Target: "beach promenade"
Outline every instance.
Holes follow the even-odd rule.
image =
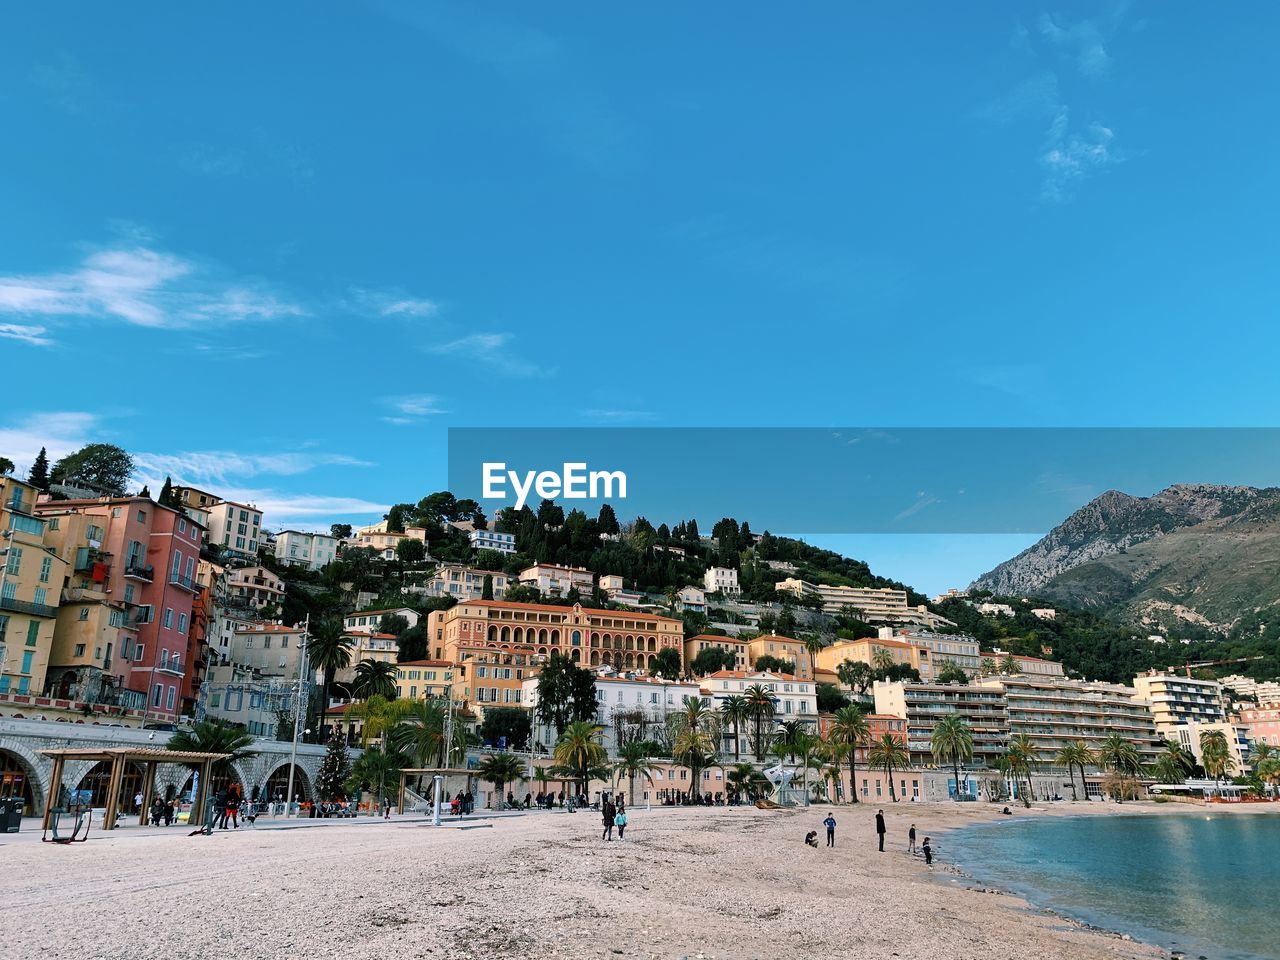
[[[905,853],[908,825],[915,821],[921,837],[999,815],[996,806],[884,805],[888,829],[885,854],[876,853],[873,804],[769,812],[748,808],[672,808],[634,811],[626,843],[600,841],[599,817],[592,812],[508,816],[437,829],[421,818],[376,822],[334,821],[187,837],[185,829],[126,828],[71,846],[43,845],[27,834],[3,838],[0,899],[25,956],[111,958],[283,957],[406,958],[606,957],[693,958],[798,957],[903,958],[1159,957],[1156,949],[1077,926],[1004,895],[972,888],[948,861],[945,835],[937,844],[939,859],[933,870]],[[838,821],[836,848],[812,849],[802,840],[831,811]],[[1033,814],[1105,813],[1104,805],[1062,803]],[[1125,812],[1180,813],[1150,804],[1125,804]]]

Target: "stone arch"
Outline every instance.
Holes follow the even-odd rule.
[[[575,647],[571,652],[571,658],[573,662],[581,662],[581,650]]]
[[[548,632],[545,627],[537,630],[537,643],[544,645],[548,642]]]
[[[554,645],[558,645],[560,642],[560,633],[559,629],[553,629],[551,632],[551,643]]]
[[[487,640],[491,642],[496,642],[498,635],[498,630],[496,626],[490,625],[487,632]]]
[[[28,802],[32,813],[43,813],[50,789],[48,781],[51,774],[51,764],[48,758],[39,757],[24,746],[12,740],[0,741],[0,754],[5,754],[24,775],[24,785],[23,796]]]
[[[656,660],[656,655],[650,654],[647,659],[647,663],[651,668],[655,664]]]
[[[598,651],[592,651],[591,654],[590,665],[594,666],[598,666],[600,663],[600,655]]]
[[[269,802],[274,802],[277,791],[287,797],[290,764],[287,759],[276,765],[262,777],[261,782],[257,784],[264,799]],[[314,787],[312,777],[301,761],[295,766],[294,789],[294,801],[314,800]]]

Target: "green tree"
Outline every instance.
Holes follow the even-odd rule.
[[[736,662],[736,657],[733,652],[722,648],[709,646],[702,649],[690,662],[690,672],[695,676],[702,676],[722,670],[734,669]]]
[[[10,459],[0,455],[0,476],[6,476],[12,473],[15,468],[14,462]]]
[[[1032,779],[1033,766],[1039,759],[1039,752],[1030,737],[1022,732],[1011,737],[1006,749],[1004,760],[1007,767],[1018,785],[1025,778],[1028,793],[1022,797],[1024,806],[1030,807],[1030,801],[1035,799],[1034,785]]]
[[[211,772],[215,778],[229,778],[237,776],[234,766],[237,762],[252,758],[258,752],[253,749],[254,737],[242,728],[233,726],[220,720],[213,719],[198,722],[188,729],[180,729],[171,736],[165,747],[171,751],[226,754],[226,756],[214,763]]]
[[[700,796],[700,772],[713,761],[720,736],[717,713],[704,704],[700,698],[688,698],[680,711],[670,717],[669,721],[672,734],[672,758],[690,769],[692,782],[690,792],[693,798]]]
[[[953,712],[937,720],[931,735],[931,751],[934,758],[938,763],[950,763],[953,767],[955,790],[955,799],[959,800],[962,788],[960,769],[961,764],[970,762],[973,757],[973,741],[972,732],[968,725],[958,713]]]
[[[426,546],[422,541],[412,538],[400,539],[396,546],[396,556],[398,561],[403,564],[417,564],[423,562],[426,556]]]
[[[816,676],[817,669],[816,658],[817,654],[827,646],[827,640],[817,635],[813,635],[803,639],[806,649],[810,656],[811,666],[811,676]]]
[[[594,676],[590,671],[577,665],[563,655],[553,652],[539,673],[537,691],[537,718],[540,723],[554,727],[557,739],[562,737],[568,725],[573,721],[586,722],[594,718],[597,707]]]
[[[326,753],[315,779],[316,794],[321,801],[332,801],[343,795],[344,787],[351,774],[351,767],[345,739],[336,728],[329,736]]]
[[[505,736],[506,749],[521,750],[527,747],[531,732],[531,722],[528,710],[516,707],[486,706],[478,732],[483,743],[498,748]]]
[[[856,786],[856,758],[857,750],[866,745],[870,738],[870,730],[863,713],[856,706],[850,705],[837,711],[828,732],[828,738],[831,743],[844,745],[847,749],[847,756],[849,764],[851,802],[857,804],[858,800]]]
[[[816,687],[817,708],[820,714],[834,713],[843,707],[850,705],[850,700],[835,684],[819,683]]]
[[[597,525],[599,533],[611,536],[615,536],[619,534],[620,530],[620,526],[613,508],[607,502],[601,505],[598,515]]]
[[[608,776],[607,756],[601,741],[601,729],[598,725],[582,720],[575,720],[566,726],[556,742],[553,752],[554,766],[553,773],[571,778],[578,784],[579,790],[583,795],[588,794],[590,779],[603,779]]]
[[[660,767],[650,759],[648,744],[642,741],[631,741],[619,747],[614,765],[614,779],[625,777],[629,783],[628,798],[630,806],[635,806],[635,787],[637,779],[642,777],[652,785],[654,780],[652,771]]]
[[[492,575],[486,573],[483,578],[482,589],[482,600],[494,600],[494,587]]]
[[[968,685],[969,677],[965,670],[953,661],[945,660],[936,678],[936,683],[945,684]]]
[[[376,694],[390,701],[397,696],[396,678],[397,670],[394,663],[369,659],[365,659],[356,664],[352,693],[357,699],[367,699]]]
[[[1073,792],[1075,797],[1075,781],[1074,770],[1079,768],[1082,792],[1087,797],[1086,767],[1097,764],[1097,759],[1093,752],[1083,740],[1077,740],[1062,747],[1058,752],[1055,759],[1057,763],[1067,769]]]
[[[330,529],[332,537],[339,540],[349,539],[352,535],[352,525],[344,523],[336,523],[331,525]]]
[[[682,667],[680,654],[674,648],[664,648],[657,653],[649,671],[654,675],[672,680],[679,678]]]
[[[794,661],[786,660],[768,654],[764,654],[757,658],[754,664],[755,671],[766,671],[778,674],[795,674],[796,668]]]
[[[48,491],[50,480],[49,474],[50,468],[46,448],[42,446],[29,471],[27,482],[41,491]]]
[[[738,763],[728,771],[726,779],[729,787],[738,797],[753,801],[767,793],[770,788],[769,780],[750,763]]]
[[[745,697],[735,694],[724,698],[720,705],[721,722],[732,725],[734,741],[734,757],[735,763],[740,760],[741,728],[752,716],[752,709]]]
[[[885,732],[879,740],[874,742],[868,754],[868,765],[884,772],[889,783],[891,802],[898,802],[893,777],[894,771],[909,767],[909,754],[902,742],[891,733]]]
[[[57,461],[50,472],[50,482],[67,484],[91,489],[107,495],[123,496],[135,466],[132,457],[118,446],[102,443],[91,443]]]
[[[392,635],[399,637],[409,629],[409,623],[407,618],[400,614],[386,613],[380,619],[378,628],[378,632]]]
[[[1223,730],[1205,730],[1200,733],[1201,761],[1207,775],[1217,781],[1224,779],[1236,767],[1231,755],[1228,740]]]
[[[162,506],[178,509],[179,504],[173,492],[173,484],[170,476],[166,475],[157,503]]]
[[[873,672],[869,665],[860,661],[844,660],[837,668],[837,675],[840,681],[848,687],[860,698],[865,698],[873,680]]]
[[[406,757],[394,749],[384,750],[380,745],[373,745],[365,748],[353,764],[346,786],[352,794],[366,789],[375,793],[381,803],[387,800],[388,785],[398,782]]]
[[[480,778],[494,784],[497,802],[492,809],[500,809],[505,794],[504,787],[523,778],[524,770],[523,762],[516,754],[508,752],[491,753],[481,759],[477,768],[477,773]]]
[[[1165,748],[1152,766],[1151,771],[1157,781],[1163,784],[1180,784],[1184,783],[1191,766],[1189,760],[1181,746],[1167,741]]]

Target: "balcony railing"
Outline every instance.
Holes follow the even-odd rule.
[[[152,566],[138,564],[130,561],[126,567],[125,573],[125,577],[151,583],[154,578],[154,570]]]
[[[5,610],[13,612],[48,618],[56,617],[56,608],[45,605],[19,600],[13,597],[0,597],[0,610]]]
[[[170,574],[169,583],[194,593],[198,593],[202,586],[191,577],[185,576],[175,572]]]

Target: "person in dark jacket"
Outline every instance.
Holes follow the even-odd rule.
[[[879,810],[876,815],[876,830],[878,837],[878,844],[879,852],[883,852],[886,832],[886,828],[883,810]]]
[[[612,834],[615,822],[615,817],[616,809],[610,799],[605,799],[602,805],[602,818],[603,828],[602,839],[607,841],[612,839]]]

